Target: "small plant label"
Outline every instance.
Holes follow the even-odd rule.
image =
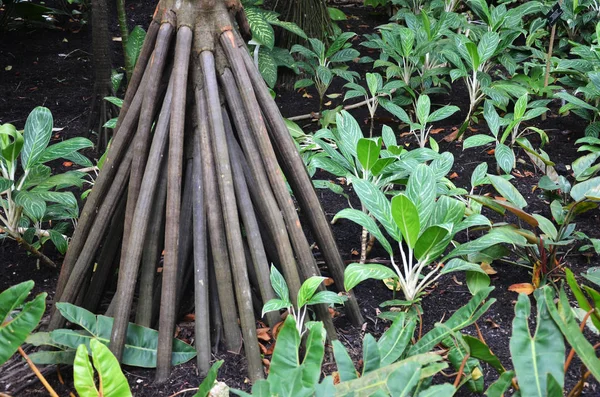
[[[546,17],[548,26],[550,27],[554,26],[563,13],[560,3],[556,3],[545,16]]]

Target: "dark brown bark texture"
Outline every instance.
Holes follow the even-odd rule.
[[[110,347],[119,359],[122,354],[129,320],[159,328],[157,381],[165,381],[170,374],[173,333],[183,296],[193,294],[197,321],[195,338],[199,372],[205,375],[210,367],[211,347],[219,343],[221,332],[211,335],[211,329],[221,330],[227,350],[244,351],[248,361],[248,377],[254,381],[264,376],[256,332],[257,309],[275,296],[269,282],[268,272],[271,262],[282,270],[293,300],[303,280],[320,273],[283,176],[290,185],[337,286],[342,286],[344,266],[328,223],[308,175],[283,120],[238,32],[247,29],[242,7],[236,0],[162,0],[157,8],[127,92],[114,137],[103,168],[87,200],[61,270],[55,302],[83,302],[88,309],[99,311],[101,300],[112,299],[109,311],[115,318]],[[351,291],[345,309],[353,324],[362,324],[362,315]],[[330,338],[337,338],[327,306],[316,306],[317,317],[324,321]],[[63,325],[65,321],[55,309],[50,320],[51,330]],[[119,269],[116,291],[111,298],[109,276]],[[277,313],[270,313],[265,319],[271,326],[279,320]]]

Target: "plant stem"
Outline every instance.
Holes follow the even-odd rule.
[[[44,386],[52,397],[58,397],[58,395],[38,369],[21,347],[18,347],[18,351],[21,356],[25,359],[28,365],[31,369],[36,375],[40,381]]]
[[[120,28],[121,38],[126,70],[127,79],[129,82],[132,76],[134,65],[127,48],[129,36],[129,32],[127,20],[127,16],[125,8],[125,0],[116,0],[117,11],[119,28]]]

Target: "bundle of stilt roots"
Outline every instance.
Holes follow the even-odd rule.
[[[285,180],[290,186],[337,287],[342,288],[344,267],[330,228],[301,159],[279,111],[239,34],[249,29],[239,0],[160,0],[126,94],[107,158],[83,209],[60,274],[54,302],[71,302],[97,312],[114,275],[118,272],[117,288],[106,313],[115,318],[109,347],[119,359],[122,354],[129,320],[159,329],[157,381],[165,381],[171,370],[172,338],[184,296],[193,294],[195,310],[195,338],[199,372],[204,375],[210,367],[211,347],[222,338],[227,350],[246,352],[249,378],[253,380],[264,376],[256,331],[256,316],[263,304],[275,296],[269,281],[269,269],[271,262],[281,269],[294,299],[303,279],[320,273]],[[351,292],[344,309],[353,323],[360,324],[363,318]],[[318,304],[315,311],[320,320],[324,321],[330,338],[336,338],[327,306]],[[49,324],[51,329],[63,326],[64,320],[55,309]],[[271,313],[265,320],[271,325],[280,321],[278,313]]]

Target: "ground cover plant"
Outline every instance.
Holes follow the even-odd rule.
[[[186,91],[169,89],[169,72],[182,66],[162,44],[150,44],[139,52],[138,71],[132,73],[116,130],[117,148],[109,151],[89,196],[79,199],[87,186],[64,186],[82,209],[102,202],[114,212],[103,225],[88,220],[98,215],[83,211],[66,257],[49,243],[39,248],[66,272],[75,263],[84,281],[67,294],[76,306],[61,302],[67,277],[50,268],[36,267],[36,259],[7,239],[0,249],[0,292],[33,277],[35,293],[48,292],[52,299],[40,327],[65,321],[59,311],[69,312],[69,324],[56,330],[44,342],[65,347],[72,359],[80,342],[110,344],[109,318],[127,330],[132,322],[154,327],[164,311],[171,318],[162,331],[138,331],[134,340],[151,345],[152,355],[167,345],[191,359],[190,344],[199,349],[197,359],[174,366],[168,383],[154,383],[155,370],[132,367],[125,354],[119,358],[132,395],[205,395],[218,377],[242,395],[341,395],[377,392],[381,395],[540,395],[595,395],[599,392],[598,335],[598,211],[597,66],[598,30],[594,2],[565,2],[553,29],[546,16],[555,2],[391,1],[341,6],[333,33],[306,38],[274,12],[272,2],[246,2],[249,31],[237,2],[227,2],[235,29],[240,27],[249,49],[236,36],[236,48],[250,79],[236,79],[234,61],[227,57],[227,44],[216,40],[215,74],[223,74],[209,127],[222,114],[223,128],[241,133],[224,136],[230,155],[213,157],[220,171],[204,173],[199,180],[219,179],[229,164],[236,195],[204,197],[207,217],[220,213],[199,232],[190,203],[198,203],[191,192],[194,151],[181,153],[183,175],[168,179],[165,155],[146,156],[158,178],[134,177],[144,174],[118,159],[132,147],[124,136],[142,131],[156,139],[178,129],[161,127],[161,106]],[[27,115],[41,104],[55,116],[49,148],[83,134],[91,89],[88,29],[66,28],[56,21],[64,30],[23,33],[22,29],[8,31],[0,46],[0,124],[27,128]],[[211,259],[226,251],[222,269],[231,269],[235,259],[246,266],[249,296],[230,302],[214,276],[195,278],[194,258],[199,251],[192,238],[204,235],[226,243],[206,248]],[[60,396],[79,391],[83,383],[93,396],[98,394],[89,362],[80,347],[80,377],[51,365],[39,368]],[[132,23],[143,27],[152,43],[167,34],[172,2],[165,1],[148,27],[154,5],[131,2],[126,10]],[[15,354],[0,369],[0,391],[13,395],[32,395],[41,389]],[[165,244],[167,185],[181,176],[183,184],[179,233],[180,256]],[[274,144],[276,156],[243,144],[255,132],[239,123],[254,123],[263,115],[269,135],[287,136],[286,151]],[[202,63],[198,74],[191,59],[188,111],[209,95]],[[276,108],[250,107],[234,93],[250,88],[264,105],[273,96],[283,116],[295,119],[297,124],[269,117]],[[311,85],[288,90],[276,82],[274,66],[291,66],[297,80],[316,78]],[[131,210],[136,182],[152,189],[139,194],[157,202],[146,213]],[[98,191],[113,188],[108,176],[120,168],[132,177],[117,186],[127,189],[106,200]],[[78,172],[82,166],[69,157],[48,162],[53,175]],[[194,127],[202,130],[203,120],[187,113],[183,146],[193,148]],[[133,99],[152,80],[157,94],[138,95],[156,106],[138,114]],[[280,27],[296,32],[297,52],[277,42]],[[41,241],[58,220],[28,220]],[[331,240],[305,226],[333,220]],[[147,70],[152,46],[157,60],[165,53],[164,72]],[[214,204],[244,207],[252,209],[229,218]],[[213,292],[202,302],[190,286],[205,283]],[[305,163],[318,189],[312,199],[302,195],[313,190],[300,162]],[[174,278],[174,295],[161,296],[161,283]],[[44,334],[21,347],[35,360],[35,347]],[[187,273],[170,273],[172,263],[189,264]],[[28,162],[16,161],[16,188]],[[173,37],[189,35],[184,23],[171,29]],[[258,175],[252,167],[269,163],[273,172]],[[10,15],[8,27],[33,26]],[[243,244],[226,248],[238,232]],[[201,339],[196,332],[201,325],[212,336]],[[552,30],[555,46],[550,58],[547,54]],[[121,42],[111,47],[121,60]],[[221,368],[210,367],[215,359],[224,359]],[[128,265],[134,255],[141,270]],[[288,273],[298,263],[298,279]],[[97,154],[84,150],[93,165]],[[184,41],[173,40],[172,47],[182,48]],[[190,345],[172,342],[174,336]],[[60,10],[52,1],[44,6]],[[111,32],[119,32],[114,18]]]

